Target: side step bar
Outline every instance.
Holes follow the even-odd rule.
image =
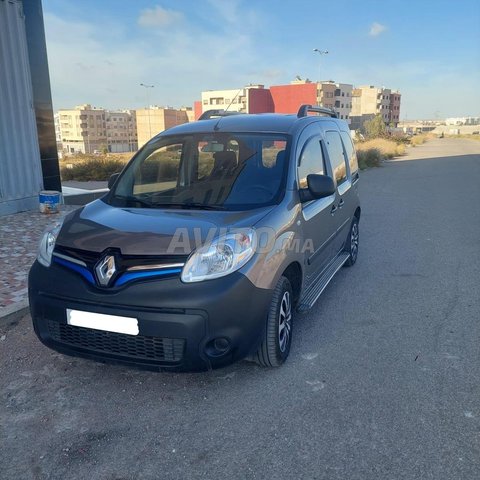
[[[349,258],[349,253],[342,253],[337,256],[327,268],[311,285],[301,298],[297,307],[297,312],[305,312],[311,308],[316,302],[329,283],[338,271]]]

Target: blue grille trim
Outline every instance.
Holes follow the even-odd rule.
[[[92,274],[87,268],[72,262],[56,257],[54,257],[54,261],[59,264],[68,268],[75,271],[81,275],[90,283],[94,285],[95,285],[95,280]]]
[[[183,270],[180,268],[167,268],[159,270],[142,271],[136,272],[125,272],[119,276],[114,285],[117,286],[121,286],[131,281],[142,279],[158,277],[169,275],[174,275],[179,273]],[[55,262],[78,273],[92,285],[96,285],[95,279],[92,273],[85,267],[61,258],[53,256]]]
[[[153,270],[149,271],[135,272],[130,272],[124,273],[119,277],[115,283],[115,286],[120,286],[133,280],[149,278],[157,277],[161,276],[177,274],[181,272],[182,268],[175,268],[173,269]]]

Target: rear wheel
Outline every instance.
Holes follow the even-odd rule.
[[[350,231],[345,246],[345,252],[349,254],[349,259],[345,262],[344,266],[353,266],[356,261],[358,256],[359,240],[359,225],[358,218],[355,216],[352,222]]]
[[[266,332],[261,344],[253,359],[259,364],[266,367],[278,367],[284,363],[289,354],[292,337],[292,300],[293,300],[291,284],[287,278],[282,276],[279,280],[274,291],[267,319]]]

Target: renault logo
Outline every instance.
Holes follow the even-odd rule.
[[[116,272],[115,258],[111,255],[108,255],[99,261],[99,262],[95,268],[96,275],[98,281],[101,286],[107,286],[112,278]]]

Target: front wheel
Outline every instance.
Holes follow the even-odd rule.
[[[346,242],[344,251],[349,254],[349,258],[344,265],[348,267],[354,265],[356,261],[358,256],[359,240],[359,225],[358,218],[354,216],[351,226],[350,232]]]
[[[274,291],[268,315],[265,336],[253,359],[259,364],[266,367],[278,367],[282,365],[288,357],[290,349],[292,337],[292,328],[293,324],[292,320],[292,288],[288,279],[282,276],[279,280]]]

